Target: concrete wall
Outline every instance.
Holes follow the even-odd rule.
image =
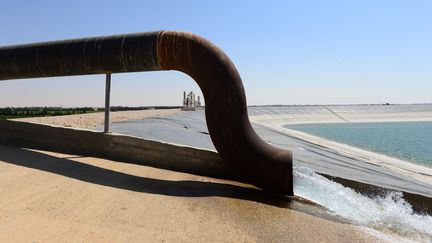
[[[219,156],[216,152],[208,150],[189,147],[142,139],[137,137],[115,134],[107,134],[93,131],[60,127],[31,123],[6,120],[0,120],[0,143],[29,148],[60,152],[72,154],[91,156],[105,158],[151,166],[161,168],[221,178],[229,178],[228,174],[229,170],[227,165]]]

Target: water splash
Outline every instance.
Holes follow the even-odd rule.
[[[390,192],[384,196],[367,197],[339,184],[319,175],[309,168],[298,166],[294,166],[294,190],[295,194],[316,202],[328,209],[335,214],[349,221],[354,224],[370,228],[382,232],[393,235],[401,236],[405,238],[417,241],[432,241],[432,217],[428,215],[417,214],[413,210],[411,205],[404,200],[401,192],[396,191]]]

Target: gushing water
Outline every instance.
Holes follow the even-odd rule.
[[[371,198],[358,193],[353,190],[319,175],[310,169],[305,167],[296,166],[294,169],[294,190],[295,194],[311,200],[323,206],[335,214],[344,218],[354,224],[374,229],[388,234],[401,236],[405,238],[417,241],[432,241],[432,217],[428,215],[422,215],[414,212],[411,205],[404,200],[401,192],[394,191],[389,193],[383,197],[378,196]]]

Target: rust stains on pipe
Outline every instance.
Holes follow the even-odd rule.
[[[293,195],[292,186],[292,156],[290,152],[272,147],[260,139],[252,128],[248,117],[245,91],[239,73],[227,55],[209,41],[194,34],[170,31],[163,31],[159,34],[157,46],[157,54],[160,66],[166,70],[176,70],[184,72],[190,76],[197,82],[203,93],[206,105],[205,111],[207,124],[212,141],[222,158],[230,162],[238,175],[242,176],[244,180],[263,188],[279,193]]]
[[[5,47],[0,47],[0,80],[43,77],[130,72],[165,70],[176,70],[186,73],[195,80],[203,92],[206,105],[205,111],[207,124],[210,136],[220,156],[232,165],[232,176],[261,188],[278,194],[293,195],[292,170],[292,155],[290,151],[282,150],[269,145],[259,138],[251,126],[247,113],[246,98],[242,81],[238,72],[228,56],[206,39],[190,33],[171,31],[154,32],[51,42]]]

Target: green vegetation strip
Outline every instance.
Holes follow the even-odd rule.
[[[7,119],[22,118],[33,117],[56,116],[91,113],[98,112],[102,112],[106,109],[97,107],[82,107],[74,108],[52,107],[7,107],[5,108],[0,108],[0,119]],[[109,109],[113,112],[119,111],[138,110],[163,109],[172,109],[181,108],[178,106],[141,106],[137,107],[119,106],[114,106]]]

